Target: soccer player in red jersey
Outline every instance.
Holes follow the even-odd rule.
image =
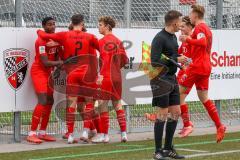
[[[46,130],[48,123],[53,103],[53,91],[48,82],[52,71],[55,66],[61,65],[64,63],[58,59],[58,55],[61,48],[57,43],[55,46],[52,40],[49,48],[47,41],[46,41],[41,38],[39,36],[35,43],[35,49],[36,53],[35,60],[31,68],[31,76],[36,94],[37,94],[38,102],[33,112],[32,118],[31,129],[27,138],[27,141],[34,143],[40,144],[44,141],[55,141],[55,138],[51,136],[46,134]],[[55,31],[55,20],[51,17],[47,17],[43,19],[42,24],[45,32],[52,35]],[[36,131],[40,123],[39,134],[37,135]]]
[[[185,77],[180,83],[180,101],[181,105],[185,105],[186,107],[185,99],[187,95],[186,92],[190,88],[195,84],[197,91],[198,96],[200,100],[203,104],[212,120],[214,121],[217,131],[216,141],[219,143],[223,140],[225,133],[226,127],[221,123],[216,106],[208,97],[209,79],[211,71],[211,66],[210,57],[212,45],[212,33],[210,29],[207,25],[203,20],[205,11],[204,7],[199,5],[193,5],[190,13],[190,17],[191,23],[195,25],[195,28],[191,36],[183,35],[180,36],[180,41],[188,43],[191,47],[191,54],[192,62],[186,72]]]
[[[112,29],[115,27],[116,23],[112,17],[108,16],[104,16],[99,18],[99,33],[105,36],[99,40],[100,54],[100,77],[98,83],[101,89],[101,95],[99,104],[102,129],[103,133],[98,133],[97,136],[92,139],[92,142],[97,143],[105,142],[105,143],[109,142],[108,130],[109,128],[109,113],[107,105],[109,100],[111,100],[112,104],[115,109],[117,115],[117,119],[120,126],[121,132],[121,142],[127,142],[126,125],[125,112],[122,106],[121,101],[122,85],[121,72],[121,68],[125,66],[129,62],[124,48],[121,41],[112,33]],[[110,94],[105,94],[102,92],[107,92]]]
[[[83,130],[81,134],[80,139],[81,140],[85,142],[89,142],[97,133],[101,131],[101,128],[99,128],[100,121],[100,117],[98,113],[95,110],[94,106],[88,103],[84,103],[85,101],[83,97],[78,97],[78,107],[83,108],[82,114],[86,114],[91,116],[89,118],[89,116],[83,119]],[[95,60],[97,61],[93,64],[98,64],[96,49],[92,47],[90,49],[90,53],[95,56],[96,56]],[[96,105],[97,100],[94,100],[94,104]],[[93,86],[93,87],[97,89],[97,86]],[[95,66],[96,70],[98,67],[99,66]],[[96,71],[95,73],[97,73]],[[86,106],[83,106],[84,105]]]
[[[181,115],[183,122],[183,129],[179,132],[180,136],[180,137],[184,137],[193,131],[193,124],[190,120],[190,118],[188,110],[188,106],[185,104],[181,105],[180,106],[181,111]],[[191,36],[194,26],[191,22],[189,17],[187,16],[186,16],[182,18],[182,23],[180,27],[181,33],[183,35]],[[189,58],[191,58],[191,45],[183,41],[178,51],[179,54],[182,54]],[[185,80],[185,74],[187,69],[191,62],[187,63],[189,64],[182,64],[183,68],[184,68],[183,70],[179,70],[177,77],[177,79],[179,83]],[[184,94],[189,94],[191,88],[188,88],[185,92]],[[181,95],[180,96],[181,98]]]
[[[95,60],[95,56],[90,55],[90,48],[92,47],[96,49],[99,49],[98,43],[98,39],[93,35],[82,31],[84,27],[84,18],[81,14],[77,14],[72,16],[71,21],[73,28],[73,30],[63,32],[59,32],[54,34],[47,34],[40,30],[38,31],[38,35],[44,39],[51,39],[58,42],[64,46],[64,59],[71,59],[72,56],[78,63],[72,66],[64,66],[64,69],[68,72],[67,81],[67,100],[68,102],[67,107],[68,113],[66,118],[67,124],[68,130],[71,136],[68,137],[69,143],[73,142],[69,139],[73,139],[73,125],[68,125],[69,124],[74,123],[75,114],[75,109],[77,104],[78,96],[83,96],[86,102],[84,103],[89,103],[93,106],[93,99],[92,97],[95,91],[94,84],[96,84],[96,80],[97,70],[93,67],[97,65],[94,64]]]
[[[87,117],[89,118],[83,119],[83,130],[79,140],[81,140],[85,142],[89,142],[89,139],[96,135],[97,131],[96,128],[99,130],[98,124],[100,123],[99,120],[100,118],[96,114],[94,118]],[[84,97],[80,96],[79,95],[77,105],[79,109],[85,109],[83,110],[79,110],[81,114],[85,114],[83,113],[90,114],[94,114],[94,106],[90,104],[92,103],[86,104],[85,101]],[[67,128],[70,129],[70,132],[68,131],[64,134],[63,139],[68,139],[69,136],[74,127],[74,121],[71,123],[67,123]],[[96,50],[94,47],[90,46],[90,50],[89,53],[94,56],[96,56],[95,61],[97,61],[92,64],[98,64],[97,59],[97,55]],[[68,28],[69,30],[73,30],[73,24],[70,24]],[[85,32],[87,31],[84,24],[83,29],[82,31]],[[67,114],[70,114],[68,108],[66,108],[66,110]],[[97,66],[94,67],[97,69]],[[95,73],[97,73],[96,71]],[[73,112],[75,112],[74,110]],[[95,127],[96,126],[98,127]]]

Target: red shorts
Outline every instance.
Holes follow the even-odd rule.
[[[177,77],[177,80],[180,85],[181,83],[181,81],[184,80],[184,77],[181,76],[186,76],[186,72],[183,70],[179,70]],[[192,88],[193,87],[187,87],[187,88],[184,93],[185,94],[189,94]]]
[[[184,87],[191,88],[195,84],[197,90],[208,90],[209,86],[209,79],[210,75],[200,75],[196,73],[193,73],[188,71],[183,75],[182,75],[179,81],[179,84]]]
[[[121,80],[112,80],[109,78],[103,78],[102,84],[99,87],[100,90],[97,91],[101,92],[97,95],[101,95],[97,98],[99,99],[104,100],[121,100],[122,90],[122,84]]]
[[[52,87],[49,83],[49,79],[51,74],[52,73],[44,71],[40,68],[36,66],[33,65],[31,68],[31,76],[34,88],[37,94],[38,93],[45,93],[49,95],[53,95],[53,85]]]
[[[179,70],[178,74],[177,75],[177,81],[179,82],[181,79],[182,75],[186,74],[185,73],[185,71],[183,70]]]
[[[88,79],[86,80],[82,74],[82,71],[81,73],[77,72],[71,72],[67,77],[67,86],[66,93],[69,95],[73,96],[88,97],[94,97],[94,96],[96,93],[96,89],[97,87],[96,82],[96,78],[94,79]]]

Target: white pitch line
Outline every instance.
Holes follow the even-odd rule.
[[[224,154],[228,154],[233,153],[240,152],[240,150],[232,150],[228,151],[224,151],[220,152],[209,153],[195,154],[185,156],[185,158],[189,159],[190,158],[200,157],[211,156]],[[141,159],[144,160],[154,160],[152,159]],[[182,150],[180,149],[178,148],[178,150]]]
[[[224,151],[220,152],[208,153],[196,154],[185,156],[187,158],[202,157],[207,156],[211,156],[225,154],[233,153],[240,152],[240,150],[232,150],[228,151]]]
[[[190,149],[184,148],[176,148],[176,150],[186,151],[190,152],[203,153],[209,153],[209,151],[197,150]]]

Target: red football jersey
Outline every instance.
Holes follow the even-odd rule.
[[[187,57],[191,58],[191,47],[188,43],[184,42],[183,42],[179,48],[178,51],[179,54],[184,55]]]
[[[40,56],[42,55],[46,55],[48,58],[48,60],[53,61],[57,60],[58,55],[57,55],[60,49],[60,46],[58,46],[50,47],[46,46],[47,41],[44,40],[39,37],[35,42],[35,50],[36,54],[35,56],[35,60],[33,64],[33,66],[38,67],[43,70],[48,72],[52,70],[54,68],[52,67],[45,67],[42,62]]]
[[[211,71],[211,64],[210,57],[212,45],[212,33],[209,27],[204,23],[201,23],[196,26],[195,27],[193,34],[191,35],[191,39],[187,39],[187,41],[185,41],[191,45],[191,53],[192,63],[189,67],[189,68],[191,71],[191,72],[203,75],[210,75]]]
[[[191,48],[190,44],[189,44],[185,42],[183,42],[179,48],[178,51],[178,53],[184,55],[189,58],[191,58]],[[178,82],[181,77],[185,72],[185,70],[179,70],[179,71],[177,76]]]
[[[108,34],[101,39],[99,40],[100,52],[100,74],[104,76],[105,78],[115,77],[121,76],[121,69],[124,65],[128,63],[128,59],[124,48],[121,41],[116,37],[112,34]]]
[[[88,33],[81,31],[74,30],[62,32],[60,32],[52,34],[48,34],[40,30],[38,30],[38,35],[44,39],[51,39],[60,43],[60,44],[64,46],[64,54],[63,59],[66,59],[73,56],[83,56],[79,59],[81,59],[80,64],[77,65],[80,67],[74,68],[74,71],[82,72],[84,74],[86,73],[87,69],[91,63],[92,61],[93,56],[88,56],[96,53],[93,51],[93,47],[95,49],[99,49],[98,40],[93,34]],[[69,69],[72,70],[72,69],[73,68]],[[76,64],[75,67],[77,66]]]
[[[91,50],[90,48],[92,47],[96,49],[98,49],[98,41],[96,37],[92,34],[80,31],[73,30],[64,32],[60,32],[52,34],[48,34],[40,30],[38,30],[38,35],[44,39],[51,39],[58,42],[64,46],[64,58],[66,59],[72,56],[74,56],[86,54],[90,54]]]

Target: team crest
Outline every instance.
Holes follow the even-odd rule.
[[[4,66],[5,74],[8,81],[10,85],[14,90],[18,90],[19,88],[23,83],[25,79],[28,67],[29,61],[30,51],[26,50],[28,49],[18,48],[12,48],[4,51],[3,50]]]

